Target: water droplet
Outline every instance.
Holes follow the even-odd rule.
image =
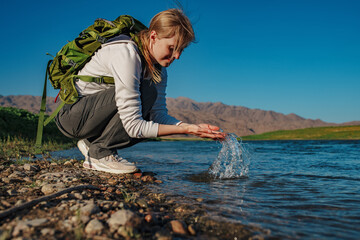
[[[215,178],[221,179],[225,179],[238,178],[247,176],[249,169],[250,160],[250,156],[248,152],[245,148],[243,143],[238,141],[236,135],[232,133],[226,135],[226,137],[222,142],[221,140],[222,147],[216,159],[212,164],[208,171],[211,176]]]

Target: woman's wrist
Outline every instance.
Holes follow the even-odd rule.
[[[188,126],[190,126],[190,124],[181,122],[178,126],[182,128],[182,134],[188,134],[189,132]]]

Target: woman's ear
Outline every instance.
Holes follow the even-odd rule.
[[[157,38],[157,34],[155,30],[152,30],[150,34],[150,40],[154,42],[155,42],[156,38]]]

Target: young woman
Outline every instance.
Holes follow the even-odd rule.
[[[84,167],[91,169],[113,173],[129,173],[137,171],[136,166],[117,155],[117,149],[128,147],[137,143],[142,139],[175,134],[190,134],[205,138],[224,139],[224,134],[219,131],[219,127],[206,124],[190,124],[184,123],[172,117],[167,114],[165,94],[167,79],[166,67],[170,66],[175,59],[179,59],[182,52],[195,38],[194,32],[191,23],[181,10],[171,9],[159,13],[152,18],[149,28],[139,33],[138,37],[142,47],[141,51],[135,42],[125,35],[118,36],[104,44],[78,74],[94,76],[113,76],[115,84],[111,85],[80,81],[75,82],[78,92],[81,97],[77,102],[71,105],[65,105],[56,117],[56,121],[59,128],[66,136],[81,139],[78,143],[78,147],[85,157]]]

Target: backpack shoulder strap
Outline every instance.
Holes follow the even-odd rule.
[[[44,85],[43,93],[42,97],[38,123],[37,133],[35,146],[36,148],[36,152],[39,152],[41,146],[43,133],[44,121],[45,114],[46,108],[46,98],[47,82],[49,70],[49,67],[53,60],[49,60],[46,69]]]

